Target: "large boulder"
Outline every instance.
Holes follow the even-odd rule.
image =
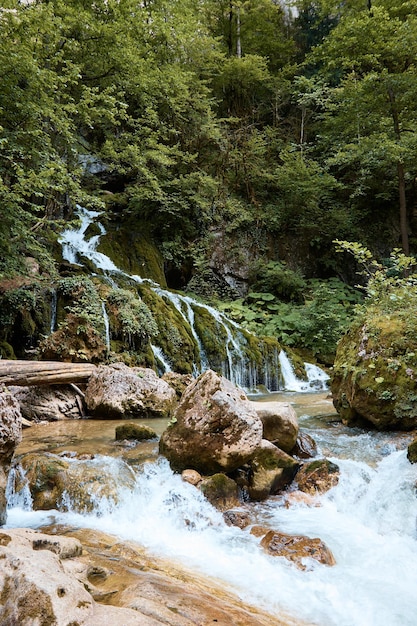
[[[412,312],[377,313],[368,313],[367,321],[354,325],[338,344],[331,384],[334,405],[344,423],[353,426],[358,425],[375,427],[380,430],[412,430],[417,428],[417,342],[413,324],[415,316]]]
[[[297,415],[290,403],[286,402],[251,402],[258,416],[261,420],[263,425],[263,438],[272,442],[278,447],[286,452],[290,452],[296,443],[299,429]]]
[[[82,398],[72,386],[68,385],[41,385],[39,386],[17,386],[9,387],[9,389],[19,403],[22,416],[27,419],[34,422],[47,421],[57,421],[67,419],[78,419],[84,416],[85,412]]]
[[[152,369],[135,367],[130,368],[120,362],[107,366],[99,366],[90,378],[86,389],[85,400],[89,413],[94,417],[108,419],[168,417],[171,413],[176,401],[176,394],[173,388],[167,383],[159,378]]]
[[[251,499],[259,501],[266,499],[268,496],[276,494],[290,484],[294,478],[300,466],[298,462],[267,440],[263,440],[260,446],[253,456],[249,463],[250,468],[248,485],[247,486],[248,493]]]
[[[200,375],[186,390],[174,414],[173,422],[162,435],[160,442],[160,452],[167,457],[174,470],[194,469],[206,475],[232,471],[249,461],[262,442],[262,423],[255,410],[243,391],[234,386],[231,382],[209,370]]]
[[[22,418],[18,402],[9,392],[1,391],[0,394],[0,526],[6,522],[7,513],[6,490],[11,463],[12,458],[16,447],[21,440],[22,436]]]
[[[89,512],[93,510],[99,500],[103,499],[114,503],[118,502],[121,488],[134,489],[135,485],[134,477],[126,464],[115,460],[110,474],[105,460],[100,457],[80,460],[60,457],[47,453],[28,453],[19,459],[24,472],[33,502],[33,508],[37,510],[46,510],[60,508],[63,502],[71,503],[71,508],[80,512]],[[24,485],[18,484],[15,491],[19,491]]]

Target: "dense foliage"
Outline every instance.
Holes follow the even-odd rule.
[[[162,252],[170,286],[183,288],[194,277],[194,287],[213,265],[212,253],[220,234],[231,265],[247,265],[249,295],[228,306],[230,314],[293,345],[302,341],[319,355],[332,351],[346,319],[346,303],[356,297],[335,278],[348,282],[354,273],[335,251],[334,238],[359,241],[382,257],[399,244],[407,255],[416,246],[417,104],[417,0],[357,0],[343,4],[328,0],[295,0],[292,10],[277,0],[94,0],[36,0],[29,2],[6,0],[0,9],[0,145],[0,279],[3,292],[26,286],[6,281],[27,275],[27,257],[37,259],[39,281],[56,280],[57,234],[72,217],[77,203],[107,211],[109,222],[142,224]],[[334,281],[322,288],[315,280],[325,278]]]

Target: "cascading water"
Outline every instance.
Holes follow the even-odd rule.
[[[101,214],[78,206],[80,225],[78,229],[67,229],[60,236],[63,258],[72,264],[81,264],[83,257],[91,261],[98,270],[104,273],[106,280],[110,280],[113,286],[117,283],[117,276],[122,276],[141,284],[146,283],[155,293],[173,306],[181,315],[198,349],[199,360],[193,364],[193,373],[197,375],[212,366],[205,352],[204,347],[196,328],[196,317],[201,310],[211,317],[225,338],[224,343],[226,357],[221,364],[221,373],[237,385],[250,390],[256,389],[259,385],[263,385],[270,391],[287,388],[286,375],[280,378],[278,360],[276,350],[264,356],[261,368],[247,355],[242,340],[242,331],[237,324],[212,307],[198,302],[192,298],[162,288],[158,284],[137,275],[129,275],[118,268],[109,257],[97,251],[100,236],[106,233],[103,225],[96,220]],[[101,232],[86,240],[87,229],[93,221]],[[160,356],[155,355],[159,363],[166,369],[164,361]],[[106,326],[106,339],[109,348],[110,335],[108,335]],[[306,381],[298,381],[298,391]],[[105,308],[102,315],[106,324]],[[307,388],[311,391],[310,383]]]
[[[32,511],[29,500],[10,499],[8,526],[39,526],[54,523],[95,529],[111,533],[122,539],[136,541],[156,555],[184,564],[198,572],[223,581],[223,585],[249,602],[267,610],[274,616],[282,611],[316,626],[415,626],[415,605],[417,582],[417,500],[416,496],[417,466],[408,463],[405,450],[396,451],[392,434],[368,434],[357,429],[349,430],[341,425],[328,427],[324,419],[321,429],[310,416],[300,417],[300,423],[318,442],[320,453],[325,449],[331,460],[339,465],[341,473],[338,485],[326,494],[316,497],[313,503],[297,502],[288,506],[291,494],[283,498],[276,496],[263,503],[244,504],[254,523],[289,533],[321,538],[334,554],[337,565],[330,567],[306,560],[306,569],[302,571],[285,559],[266,555],[250,530],[227,526],[221,514],[206,501],[200,491],[172,473],[166,460],[162,459],[133,466],[122,461],[98,456],[95,462],[112,480],[112,498],[94,495],[94,512],[77,513],[77,503],[67,496],[62,511]],[[114,498],[114,485],[119,489]],[[83,461],[72,461],[81,466]],[[349,459],[349,450],[355,454]]]
[[[329,376],[320,368],[314,364],[304,363],[307,377],[307,381],[299,379],[296,375],[292,364],[284,350],[279,353],[279,360],[282,378],[283,378],[283,386],[286,391],[303,392],[309,392],[313,390],[323,390],[327,389],[327,381],[329,380]]]

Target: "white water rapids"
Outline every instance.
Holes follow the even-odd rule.
[[[36,527],[53,522],[98,529],[140,543],[157,556],[164,556],[217,579],[248,602],[267,609],[271,614],[287,613],[310,624],[321,626],[415,626],[417,601],[417,500],[416,493],[417,467],[408,462],[405,449],[396,450],[397,444],[405,448],[404,435],[368,433],[355,429],[347,429],[333,421],[335,414],[324,414],[328,400],[323,400],[319,412],[299,410],[300,425],[316,439],[320,451],[341,467],[340,483],[319,499],[317,507],[298,502],[285,507],[285,499],[277,496],[264,503],[246,504],[253,522],[289,533],[320,537],[333,552],[337,564],[331,568],[311,561],[303,572],[285,559],[266,555],[249,531],[225,525],[221,514],[209,505],[198,490],[171,472],[168,464],[163,458],[130,467],[123,460],[100,455],[88,462],[97,465],[119,485],[127,472],[135,473],[135,488],[119,487],[119,503],[97,496],[94,513],[84,515],[74,512],[68,500],[63,503],[63,511],[31,511],[30,501],[23,493],[13,502],[8,514],[8,525]],[[287,394],[284,399],[297,403],[299,394]]]

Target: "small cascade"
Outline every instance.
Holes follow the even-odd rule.
[[[51,334],[56,330],[57,314],[57,290],[52,288],[51,293],[51,308],[50,329],[50,334]]]
[[[171,372],[172,368],[167,358],[164,354],[161,348],[152,344],[151,343],[151,348],[157,364],[158,369],[162,369],[161,373]]]
[[[110,328],[109,319],[104,301],[102,303],[102,308],[103,318],[105,330],[105,337],[106,347],[109,352],[110,350]]]
[[[327,374],[316,365],[307,363],[304,364],[306,369],[307,381],[299,379],[296,375],[292,364],[286,353],[282,350],[279,355],[279,361],[284,389],[286,391],[300,392],[323,391],[327,389],[327,381],[329,378]]]
[[[18,464],[11,467],[8,478],[6,490],[6,500],[9,507],[16,507],[26,511],[31,511],[33,506],[33,501],[26,476],[24,471],[20,464]]]

